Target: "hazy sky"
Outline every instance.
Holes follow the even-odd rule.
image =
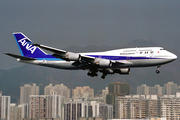
[[[84,47],[89,45],[102,46],[100,45],[113,46],[122,46],[129,43],[129,42],[137,39],[146,38],[155,42],[161,46],[176,49],[174,50],[179,50],[180,40],[179,41],[180,35],[180,0],[108,0],[78,0],[74,1],[64,0],[0,0],[0,42],[1,40],[0,49],[0,69],[7,69],[22,65],[22,64],[15,61],[15,59],[9,57],[2,54],[5,52],[9,52],[17,54],[20,54],[12,33],[15,32],[22,32],[28,37],[36,43],[39,43],[62,49],[72,45],[75,45]]]

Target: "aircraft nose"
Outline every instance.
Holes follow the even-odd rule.
[[[176,55],[172,53],[171,59],[172,58],[174,60],[178,59],[177,58],[177,56]]]

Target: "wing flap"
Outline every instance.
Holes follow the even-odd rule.
[[[3,53],[7,55],[18,59],[18,58],[22,60],[37,60],[34,58],[26,57],[22,56],[9,53]]]

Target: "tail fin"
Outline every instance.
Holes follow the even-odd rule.
[[[36,58],[42,57],[46,55],[46,53],[44,51],[37,47],[33,45],[32,46],[32,41],[23,34],[24,33],[19,32],[17,33],[13,33],[13,34],[15,38],[20,51],[22,56]]]

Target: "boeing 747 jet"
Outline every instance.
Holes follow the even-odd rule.
[[[147,47],[133,48],[119,49],[101,52],[97,52],[77,53],[71,52],[55,48],[40,44],[33,44],[31,40],[24,35],[24,34],[20,32],[15,32],[17,33],[13,33],[14,36],[20,51],[21,55],[17,55],[10,53],[5,53],[5,54],[15,58],[20,62],[37,65],[55,68],[59,69],[74,70],[86,70],[90,71],[86,75],[93,77],[98,76],[98,72],[101,72],[102,74],[101,78],[104,79],[107,74],[116,74],[114,73],[123,74],[129,74],[130,72],[130,68],[139,67],[146,67],[157,66],[156,73],[159,74],[159,68],[160,66],[171,62],[177,59],[176,55],[166,50],[165,50],[161,47]],[[42,49],[52,52],[52,54],[48,54],[43,51]]]

